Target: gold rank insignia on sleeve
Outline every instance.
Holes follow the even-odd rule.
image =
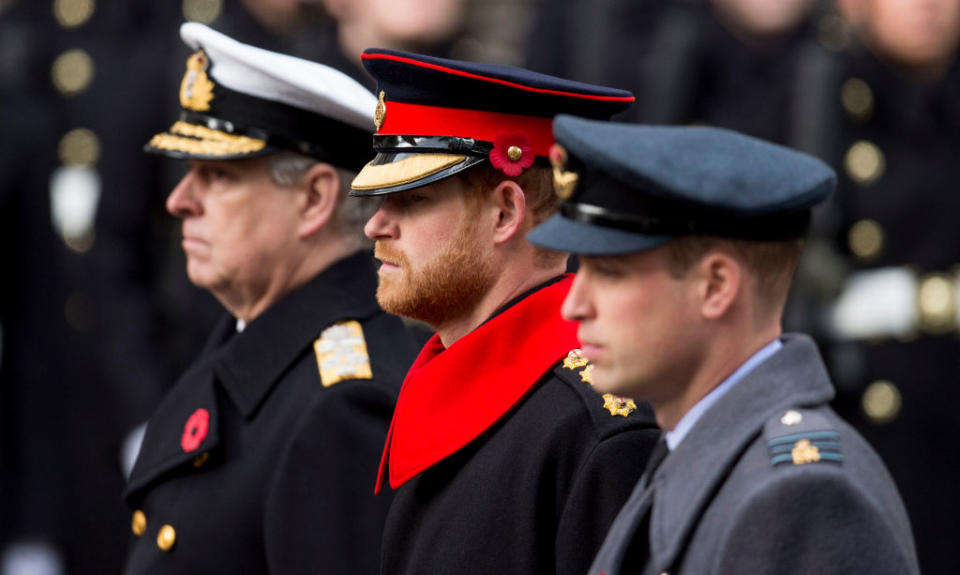
[[[821,459],[818,446],[811,445],[810,441],[806,439],[798,440],[791,451],[792,460],[795,465],[817,462]]]
[[[180,90],[180,101],[183,108],[195,111],[209,111],[210,103],[214,96],[213,92],[214,84],[206,72],[209,65],[209,61],[203,50],[198,50],[187,59],[187,69],[182,80]]]
[[[842,463],[844,458],[841,452],[838,432],[831,430],[820,430],[780,436],[767,441],[772,464],[776,466],[782,464],[803,465],[823,462]]]
[[[327,388],[343,380],[356,379],[373,379],[367,347],[360,322],[351,320],[337,323],[323,331],[320,337],[313,343],[320,373],[322,385]]]

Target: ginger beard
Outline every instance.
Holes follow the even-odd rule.
[[[467,219],[450,243],[430,260],[418,268],[412,265],[404,253],[378,240],[375,245],[375,256],[399,265],[400,274],[381,274],[376,296],[380,306],[389,313],[422,321],[435,329],[444,324],[464,317],[476,307],[491,288],[495,280],[494,268],[491,257],[476,249],[475,234],[476,226]]]

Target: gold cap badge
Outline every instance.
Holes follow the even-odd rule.
[[[551,147],[549,155],[553,170],[553,177],[555,192],[558,198],[562,200],[568,199],[572,196],[579,178],[578,174],[566,169],[568,157],[566,150],[558,144],[555,144]]]
[[[208,111],[210,107],[210,102],[213,98],[214,83],[209,78],[206,72],[209,66],[209,61],[203,50],[198,50],[189,57],[186,65],[187,69],[182,80],[180,90],[180,103],[183,108],[195,111]]]
[[[385,97],[385,92],[381,90],[379,93],[377,107],[376,105],[374,120],[377,131],[379,131],[385,119],[386,112]]]

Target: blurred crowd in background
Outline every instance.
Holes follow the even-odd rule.
[[[0,0],[0,455],[0,575],[81,575],[119,572],[131,528],[120,496],[140,426],[198,350],[221,310],[210,295],[188,284],[177,223],[164,211],[164,199],[184,167],[141,153],[145,141],[176,119],[178,85],[188,51],[176,33],[182,20],[203,21],[241,41],[335,66],[374,89],[359,63],[364,47],[395,48],[460,59],[520,65],[542,72],[634,91],[638,102],[619,121],[665,124],[705,124],[727,127],[817,155],[835,167],[841,183],[833,202],[816,215],[810,245],[792,298],[785,328],[813,333],[829,362],[837,387],[836,409],[872,443],[892,471],[911,515],[922,567],[926,573],[960,573],[953,520],[960,515],[960,416],[960,191],[960,72],[956,59],[960,37],[960,0],[193,0]]]

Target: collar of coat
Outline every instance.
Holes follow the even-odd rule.
[[[308,282],[277,301],[248,325],[242,333],[235,333],[235,319],[231,316],[224,317],[213,331],[199,359],[179,379],[152,416],[125,493],[128,497],[167,471],[186,463],[217,446],[220,439],[220,403],[216,387],[218,382],[244,419],[250,419],[291,365],[309,351],[313,342],[326,327],[340,320],[353,319],[361,321],[381,311],[375,300],[376,274],[370,253],[362,252],[338,261]],[[205,436],[196,448],[186,451],[181,442],[186,423],[198,409],[207,410],[209,418]]]
[[[382,456],[376,490],[379,494],[389,472],[389,484],[395,489],[425,470],[460,450],[498,422],[527,394],[550,368],[577,346],[576,323],[563,320],[559,310],[572,282],[572,274],[540,289],[504,310],[446,349],[435,335],[428,341],[405,378]]]
[[[243,332],[235,335],[214,363],[214,371],[228,394],[245,418],[250,417],[285,371],[313,342],[325,328],[338,321],[346,319],[363,320],[379,311],[374,295],[376,290],[376,277],[372,261],[367,253],[363,252],[338,261],[302,287],[284,297],[247,325]]]
[[[827,371],[812,340],[801,334],[788,334],[781,337],[784,347],[758,366],[706,412],[683,440],[658,469],[651,481],[653,488],[653,507],[650,525],[650,564],[657,567],[656,573],[668,569],[680,556],[686,543],[713,496],[749,445],[761,434],[767,420],[788,409],[820,406],[829,402],[835,395]]]

